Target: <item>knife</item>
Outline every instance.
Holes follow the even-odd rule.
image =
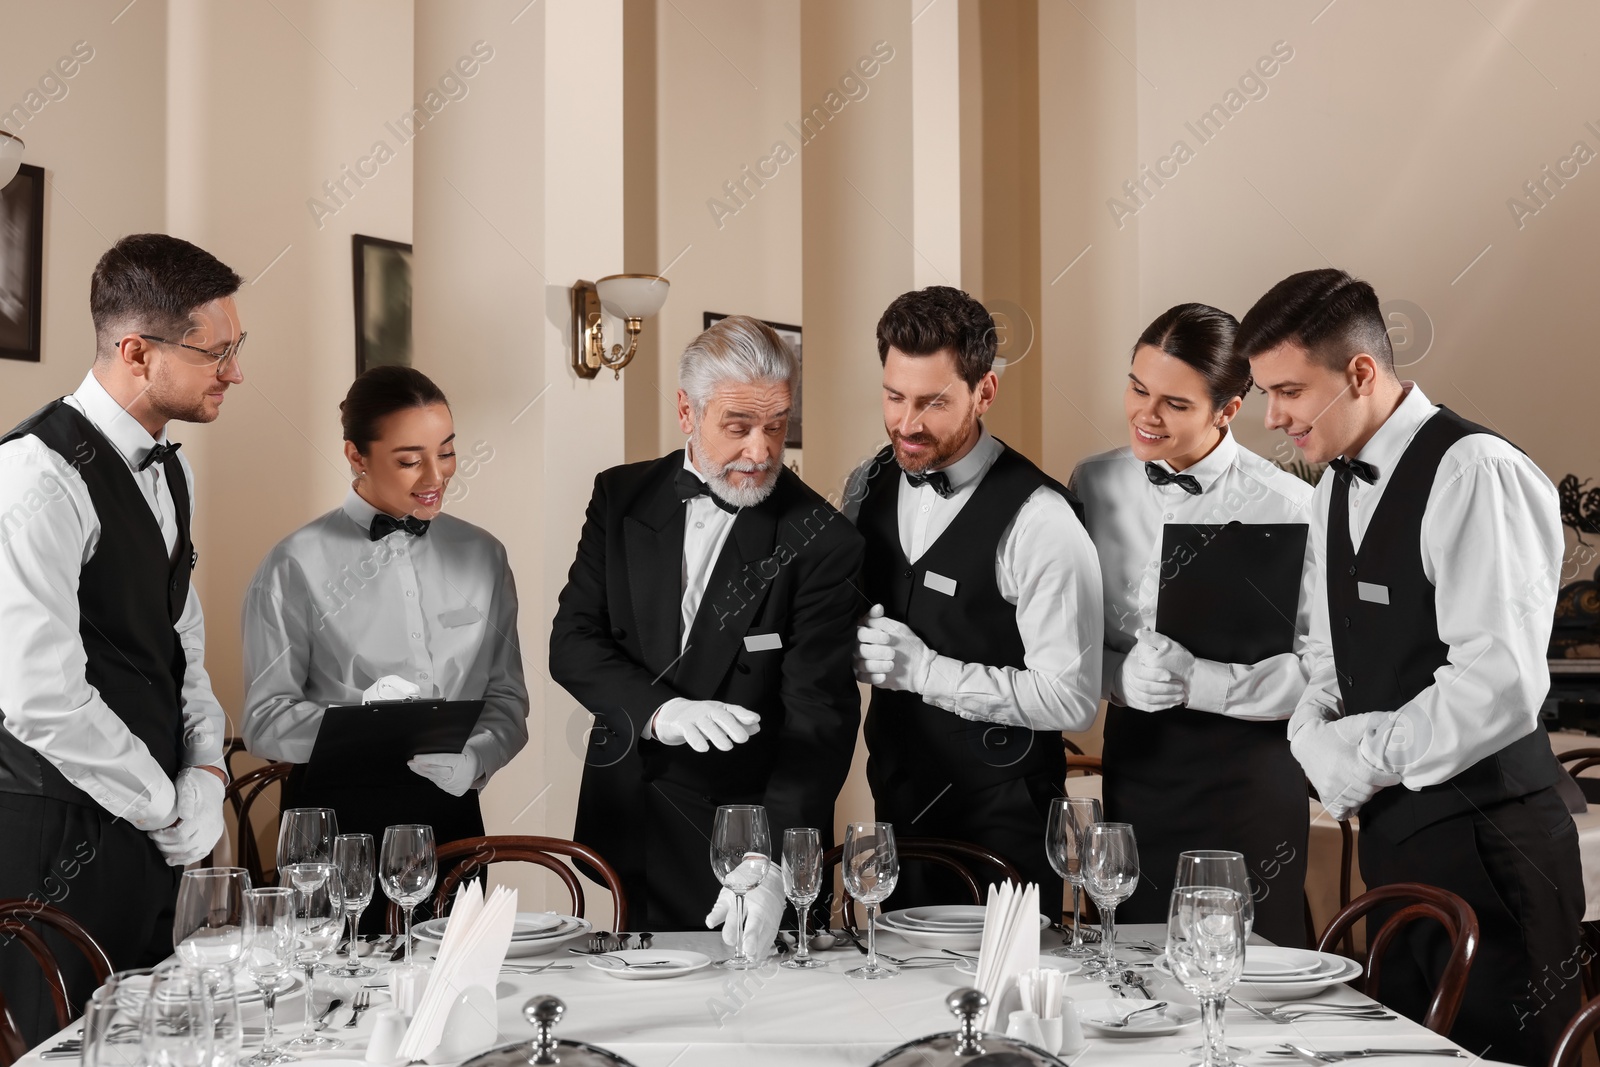
[[[842,928],[842,933],[851,941],[861,954],[865,955],[868,954],[868,950],[862,943],[858,935],[847,928]]]

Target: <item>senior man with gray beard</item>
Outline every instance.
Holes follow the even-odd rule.
[[[614,467],[597,475],[574,563],[553,622],[550,674],[596,718],[589,735],[574,835],[618,869],[627,894],[632,928],[675,930],[724,923],[724,941],[758,960],[770,951],[785,902],[775,862],[736,919],[730,894],[713,875],[707,853],[717,806],[727,804],[765,805],[775,849],[786,827],[816,827],[829,848],[835,800],[849,769],[861,711],[852,665],[854,620],[864,608],[854,585],[863,555],[863,540],[838,512],[782,465],[784,441],[799,377],[799,363],[770,326],[738,315],[716,323],[686,348],[679,366],[678,416],[688,447],[656,460]]]

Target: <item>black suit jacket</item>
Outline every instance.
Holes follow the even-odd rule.
[[[636,832],[654,780],[665,780],[713,802],[763,802],[775,844],[786,827],[814,825],[831,838],[834,804],[850,765],[860,718],[860,699],[851,664],[855,622],[864,606],[856,585],[864,540],[837,511],[786,468],[762,505],[740,510],[717,560],[682,654],[679,640],[685,508],[673,484],[684,458],[681,450],[657,460],[616,467],[597,475],[578,550],[552,626],[550,675],[596,717],[588,741],[574,837],[600,851],[619,870],[641,875],[642,845]],[[761,715],[761,731],[729,752],[702,753],[641,738],[641,729],[662,703],[677,696],[738,704]],[[782,648],[751,651],[746,637],[777,634]]]

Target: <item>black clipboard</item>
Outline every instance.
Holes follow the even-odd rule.
[[[1168,524],[1164,528],[1156,629],[1200,658],[1226,663],[1256,663],[1273,656],[1293,651],[1299,599],[1309,527],[1304,523],[1248,524],[1236,521],[1225,524]]]
[[[407,762],[415,755],[426,753],[460,753],[471,735],[484,706],[485,700],[450,701],[433,699],[379,701],[353,706],[331,706],[325,710],[306,770],[307,781],[352,786],[388,784],[406,780]]]

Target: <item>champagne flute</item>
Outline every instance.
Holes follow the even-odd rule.
[[[331,863],[296,863],[282,869],[289,886],[294,891],[295,935],[295,961],[305,970],[306,984],[304,1026],[300,1036],[288,1042],[289,1047],[304,1050],[325,1050],[340,1047],[343,1043],[337,1039],[320,1036],[313,1031],[314,1001],[314,977],[316,964],[336,946],[345,921],[336,869]]]
[[[279,983],[290,974],[294,959],[295,939],[295,890],[285,887],[251,889],[246,892],[243,958],[244,970],[256,983],[261,993],[264,1011],[265,1033],[262,1049],[246,1062],[244,1067],[268,1067],[297,1059],[274,1044],[274,1012]]]
[[[842,858],[844,886],[851,897],[866,905],[868,934],[868,959],[863,965],[846,972],[847,976],[867,980],[891,977],[899,974],[898,969],[883,964],[875,954],[875,922],[877,905],[894,891],[899,872],[897,850],[892,824],[864,822],[849,824],[846,829]]]
[[[250,888],[248,874],[243,868],[218,867],[191,870],[183,872],[173,920],[173,941],[177,956],[187,966],[213,975],[226,971],[241,958],[243,951],[243,923],[246,891]]]
[[[209,1005],[204,975],[169,961],[155,968],[151,975],[148,997],[143,1006],[140,1031],[140,1050],[144,1067],[207,1067],[212,1057],[212,1036]]]
[[[280,874],[279,884],[283,885],[282,872],[288,866],[300,863],[331,863],[333,842],[338,833],[336,813],[331,808],[291,808],[282,813],[278,838],[276,864]]]
[[[1166,953],[1172,976],[1201,1001],[1204,1040],[1199,1067],[1236,1067],[1223,1038],[1223,1011],[1227,994],[1242,975],[1246,937],[1242,905],[1247,896],[1234,889],[1203,886],[1181,886],[1173,890],[1170,903]]]
[[[341,834],[334,839],[333,858],[340,884],[343,905],[349,919],[350,933],[346,966],[335,973],[343,977],[366,977],[376,973],[374,969],[361,963],[356,951],[359,935],[359,923],[363,912],[370,904],[374,894],[375,848],[373,836],[367,834]]]
[[[822,882],[822,851],[819,831],[815,828],[790,828],[785,830],[781,862],[785,894],[795,907],[798,923],[798,947],[795,957],[782,963],[781,967],[791,969],[806,969],[826,966],[826,962],[810,955],[806,924],[807,910],[820,894]]]
[[[379,863],[380,884],[387,898],[404,908],[406,924],[406,966],[411,966],[414,958],[413,915],[416,906],[425,901],[434,888],[437,876],[437,858],[432,826],[417,824],[401,824],[385,828]]]
[[[722,805],[716,811],[710,854],[713,870],[720,883],[735,894],[735,905],[732,915],[725,920],[736,931],[734,956],[716,963],[718,967],[738,970],[754,968],[759,963],[743,951],[744,895],[763,882],[771,863],[771,839],[764,807],[757,805]]]
[[[1068,796],[1053,799],[1047,829],[1047,855],[1052,868],[1071,885],[1073,901],[1073,930],[1070,944],[1052,951],[1052,955],[1074,958],[1085,958],[1094,954],[1094,950],[1083,943],[1081,925],[1081,900],[1084,882],[1082,856],[1085,828],[1103,819],[1102,803],[1098,798]]]
[[[1085,889],[1099,908],[1102,918],[1102,937],[1101,956],[1086,963],[1085,974],[1115,973],[1119,966],[1114,951],[1115,907],[1133,894],[1139,880],[1137,849],[1132,826],[1126,823],[1096,822],[1085,828],[1082,864]]]

